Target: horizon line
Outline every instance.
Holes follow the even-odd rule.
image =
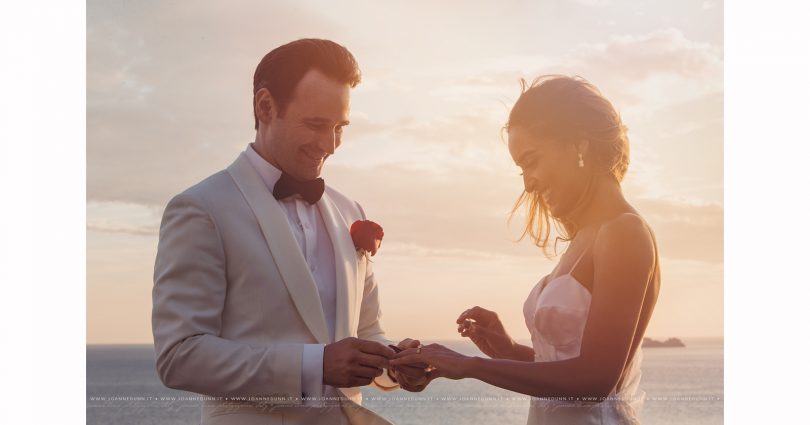
[[[665,340],[669,338],[688,339],[724,339],[723,335],[718,336],[679,336],[675,337],[667,336],[663,337],[657,336],[644,336],[657,340]],[[122,345],[154,345],[154,342],[131,342],[109,343],[87,343],[86,341],[85,346],[94,346],[105,345],[109,346]],[[454,342],[469,341],[469,339],[464,338],[444,339],[423,338],[424,340],[442,342]],[[523,342],[532,340],[528,339],[519,339],[517,340]]]

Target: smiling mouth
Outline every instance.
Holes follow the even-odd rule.
[[[314,163],[319,163],[326,158],[326,155],[321,156],[317,155],[314,155],[306,151],[303,152],[303,153],[305,157]]]

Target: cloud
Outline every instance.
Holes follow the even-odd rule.
[[[631,164],[628,182],[649,197],[676,198],[721,201],[723,196],[723,92],[712,92],[680,102],[675,102],[658,107],[636,108],[625,112],[623,118],[630,130]]]
[[[610,0],[572,0],[576,3],[578,3],[587,6],[604,6],[610,3]]]
[[[386,229],[386,237],[402,244],[421,247],[426,254],[433,250],[486,253],[493,256],[540,256],[540,251],[527,240],[515,244],[520,232],[521,220],[517,215],[511,226],[507,226],[508,213],[523,187],[519,177],[473,167],[448,169],[441,173],[410,169],[406,167],[387,166],[372,168],[333,167],[328,170],[327,181],[361,203],[371,219],[380,222]],[[646,218],[656,232],[662,257],[717,263],[723,262],[723,207],[718,204],[698,204],[669,199],[647,198],[636,193],[628,193],[628,197]]]
[[[131,202],[122,202],[118,201],[102,202],[92,201],[87,203],[86,226],[88,231],[141,236],[156,236],[158,232],[162,209],[157,206],[140,204]]]
[[[723,264],[724,228],[723,222],[724,208],[719,204],[694,204],[672,200],[641,198],[634,202],[636,206],[654,230],[659,244],[660,256],[672,259],[688,260],[719,264]]]
[[[139,107],[105,107],[88,113],[87,123],[87,196],[89,201],[120,201],[154,205],[166,204],[170,197],[217,170],[224,168],[249,141],[251,130],[240,130],[228,125],[221,125],[216,119],[193,127],[176,122],[159,108]]]
[[[150,226],[134,227],[130,225],[121,227],[116,227],[104,226],[92,224],[88,224],[86,228],[88,231],[92,231],[117,234],[121,234],[139,236],[157,236],[159,228],[155,226]]]
[[[605,41],[580,43],[558,54],[511,54],[459,63],[443,69],[442,78],[432,92],[442,96],[444,100],[457,103],[499,100],[512,104],[519,93],[518,79],[523,78],[531,82],[538,75],[551,74],[580,75],[594,83],[615,102],[625,105],[645,104],[659,106],[660,101],[672,100],[681,101],[688,95],[700,96],[709,91],[721,91],[723,66],[722,47],[690,39],[679,28],[669,27],[638,34],[617,34],[607,37]]]
[[[628,35],[615,35],[597,43],[580,42],[568,50],[538,54],[512,50],[495,55],[443,57],[435,50],[436,61],[414,61],[411,68],[396,68],[397,63],[371,54],[390,53],[390,47],[362,41],[370,68],[367,90],[362,84],[353,97],[353,116],[346,143],[327,166],[328,182],[366,204],[367,210],[387,222],[387,233],[404,246],[427,255],[538,255],[531,243],[513,244],[519,226],[506,227],[507,214],[522,186],[499,132],[518,93],[517,79],[547,72],[579,73],[599,76],[597,82],[630,117],[637,175],[627,183],[660,234],[663,255],[722,262],[722,207],[707,208],[674,200],[679,191],[723,182],[711,169],[721,162],[723,149],[696,162],[688,156],[709,149],[702,143],[722,141],[717,105],[722,93],[722,49],[689,39],[681,30],[669,28]],[[319,28],[323,34],[350,34],[338,21],[292,4],[259,2],[237,9],[216,1],[203,8],[191,8],[179,3],[126,3],[92,2],[88,7],[88,84],[87,153],[88,201],[103,204],[119,202],[161,209],[171,196],[228,165],[253,137],[249,79],[257,61],[269,47],[291,40],[305,28]],[[104,223],[101,214],[124,214],[108,208],[87,222],[92,231],[145,234],[158,224],[141,217]],[[712,87],[711,97],[702,91],[682,90],[690,84]],[[182,19],[186,28],[202,28],[206,31],[180,31],[171,23]],[[685,164],[699,179],[683,180]],[[689,99],[672,99],[669,92],[689,93]],[[247,9],[264,18],[245,20]],[[644,190],[657,185],[666,182],[658,192]]]
[[[253,122],[250,102],[253,69],[269,48],[307,35],[305,28],[318,28],[323,34],[340,33],[341,25],[291,3],[255,1],[241,3],[239,8],[228,2],[208,2],[205,7],[179,2],[118,2],[92,1],[88,4],[87,83],[87,162],[88,200],[93,201],[125,201],[153,205],[165,204],[171,196],[216,170],[224,168],[253,137]]]
[[[159,205],[165,203],[170,196],[228,164],[253,137],[250,104],[250,75],[259,57],[270,46],[289,40],[303,28],[319,28],[326,34],[349,34],[341,25],[315,12],[289,4],[257,2],[239,9],[215,2],[204,8],[189,8],[177,3],[125,3],[92,2],[88,7],[88,199],[93,200],[117,200]],[[400,70],[381,65],[389,62],[365,54],[371,69],[369,91],[362,84],[354,96],[356,109],[348,134],[353,138],[333,161],[342,165],[357,160],[370,164],[392,162],[433,169],[471,161],[485,167],[493,157],[501,164],[508,162],[499,131],[518,92],[517,78],[555,70],[563,72],[593,68],[609,89],[620,87],[617,104],[623,106],[640,96],[627,83],[627,68],[651,77],[666,72],[698,78],[698,70],[717,65],[710,47],[688,40],[680,30],[667,29],[636,35],[613,36],[603,43],[586,43],[563,55],[511,54],[472,59],[425,62]],[[205,31],[179,31],[169,23],[182,18],[188,28],[205,28]],[[246,19],[246,9],[267,19]],[[670,98],[651,93],[649,98]]]
[[[461,9],[450,2],[358,2],[358,8],[327,1],[302,2],[261,0],[188,2],[91,0],[87,6],[87,131],[88,337],[95,342],[132,342],[132,334],[148,343],[151,337],[148,321],[150,284],[161,212],[171,196],[228,165],[254,136],[250,102],[252,73],[260,58],[271,48],[301,37],[328,37],[348,46],[361,64],[365,81],[352,93],[352,122],[343,146],[327,165],[326,182],[362,203],[370,218],[386,227],[386,241],[374,261],[385,294],[387,330],[396,335],[455,336],[454,320],[459,311],[482,302],[502,313],[507,326],[525,336],[520,304],[533,283],[554,266],[530,241],[514,242],[520,231],[520,216],[508,227],[508,212],[523,187],[499,131],[519,93],[518,79],[549,73],[580,74],[594,82],[621,111],[631,130],[631,169],[624,186],[627,197],[649,221],[658,236],[664,276],[661,299],[649,331],[661,335],[722,333],[723,208],[722,203],[722,116],[723,66],[722,1],[703,11],[700,2],[663,4],[585,0],[527,2],[519,7],[482,1]],[[684,318],[683,310],[710,312]]]
[[[708,73],[722,71],[722,55],[712,45],[687,39],[681,30],[674,28],[667,28],[640,35],[618,35],[610,37],[606,42],[584,44],[575,49],[570,59],[574,66],[622,78],[631,81],[664,75],[675,75],[687,78],[703,78]]]
[[[501,129],[505,122],[508,112],[506,108],[499,114],[494,114],[498,110],[490,108],[485,109],[481,108],[464,111],[460,111],[428,120],[419,120],[409,117],[380,130],[378,134],[383,134],[389,137],[397,137],[404,143],[416,143],[432,145],[451,146],[459,153],[464,150],[477,147],[497,145],[501,145]]]

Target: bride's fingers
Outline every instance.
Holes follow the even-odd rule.
[[[401,355],[406,352],[404,351],[399,353],[400,357],[395,358],[389,361],[389,364],[396,366],[407,365],[424,368],[428,366],[429,359],[425,355],[424,353],[409,353],[403,356]]]
[[[488,310],[482,308],[478,306],[475,306],[465,311],[461,314],[457,320],[457,323],[461,323],[464,321],[472,320],[476,322],[485,322],[489,321],[492,317],[494,313]]]
[[[486,335],[482,333],[483,328],[480,326],[476,326],[478,325],[471,324],[466,330],[465,332],[469,337],[475,341],[476,340],[480,339]]]
[[[471,326],[468,332],[476,337],[487,339],[497,335],[497,332],[482,326]]]
[[[424,368],[414,366],[410,365],[402,365],[397,368],[397,371],[408,378],[417,379],[421,378],[425,376],[425,372]]]
[[[403,363],[397,363],[394,365],[398,366],[398,370],[401,370],[402,368],[407,366],[423,370],[429,367],[429,364],[424,362],[426,360],[419,358],[401,359]]]
[[[430,371],[427,376],[429,381],[438,378],[444,377],[443,373],[442,375],[442,370],[438,368],[437,368]]]
[[[395,354],[394,358],[400,358],[404,357],[408,355],[417,354],[417,348],[408,348],[396,354]]]
[[[462,337],[466,337],[470,338],[474,341],[478,339],[479,339],[480,335],[479,334],[476,330],[476,328],[470,327],[467,328],[462,331],[461,335]]]
[[[462,337],[467,337],[471,339],[475,342],[480,337],[480,333],[477,331],[482,328],[473,324],[467,325],[469,326],[459,327],[459,332]]]
[[[467,320],[467,316],[470,312],[472,310],[468,309],[466,310],[460,314],[461,315],[457,318],[456,323],[461,324],[466,320]]]
[[[482,316],[479,310],[475,307],[468,309],[461,313],[461,315],[457,318],[456,323],[461,324],[467,322],[481,320]]]
[[[421,341],[409,338],[405,338],[396,345],[400,348],[412,348],[421,345]]]

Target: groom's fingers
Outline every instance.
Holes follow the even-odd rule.
[[[416,348],[410,348],[402,351],[398,353],[394,356],[394,359],[398,359],[406,356],[416,354],[417,350]]]
[[[391,365],[396,365],[398,368],[402,366],[407,365],[424,369],[429,365],[425,362],[424,353],[417,353],[415,349],[411,348],[403,351],[397,354],[395,358],[390,360],[389,363]]]
[[[366,379],[372,379],[382,375],[383,371],[382,369],[360,365],[358,365],[353,369],[353,373],[356,377]]]
[[[418,364],[424,364],[426,368],[427,364],[424,363],[424,360],[421,355],[414,352],[409,353],[406,351],[402,351],[404,352],[399,353],[398,357],[390,361],[390,364],[399,367],[406,365],[410,365],[415,366]]]
[[[400,348],[409,348],[418,347],[422,343],[418,340],[417,340],[409,338],[405,338],[396,345]]]
[[[361,365],[380,369],[389,367],[389,361],[387,358],[377,355],[367,354],[362,352],[357,354],[357,363]]]
[[[357,340],[359,341],[357,346],[358,350],[364,353],[369,354],[381,356],[387,358],[385,359],[392,358],[396,354],[393,349],[382,344],[374,341],[362,340]]]
[[[408,378],[417,379],[425,377],[426,373],[424,368],[417,367],[409,365],[401,365],[397,367],[397,372],[404,375]]]

